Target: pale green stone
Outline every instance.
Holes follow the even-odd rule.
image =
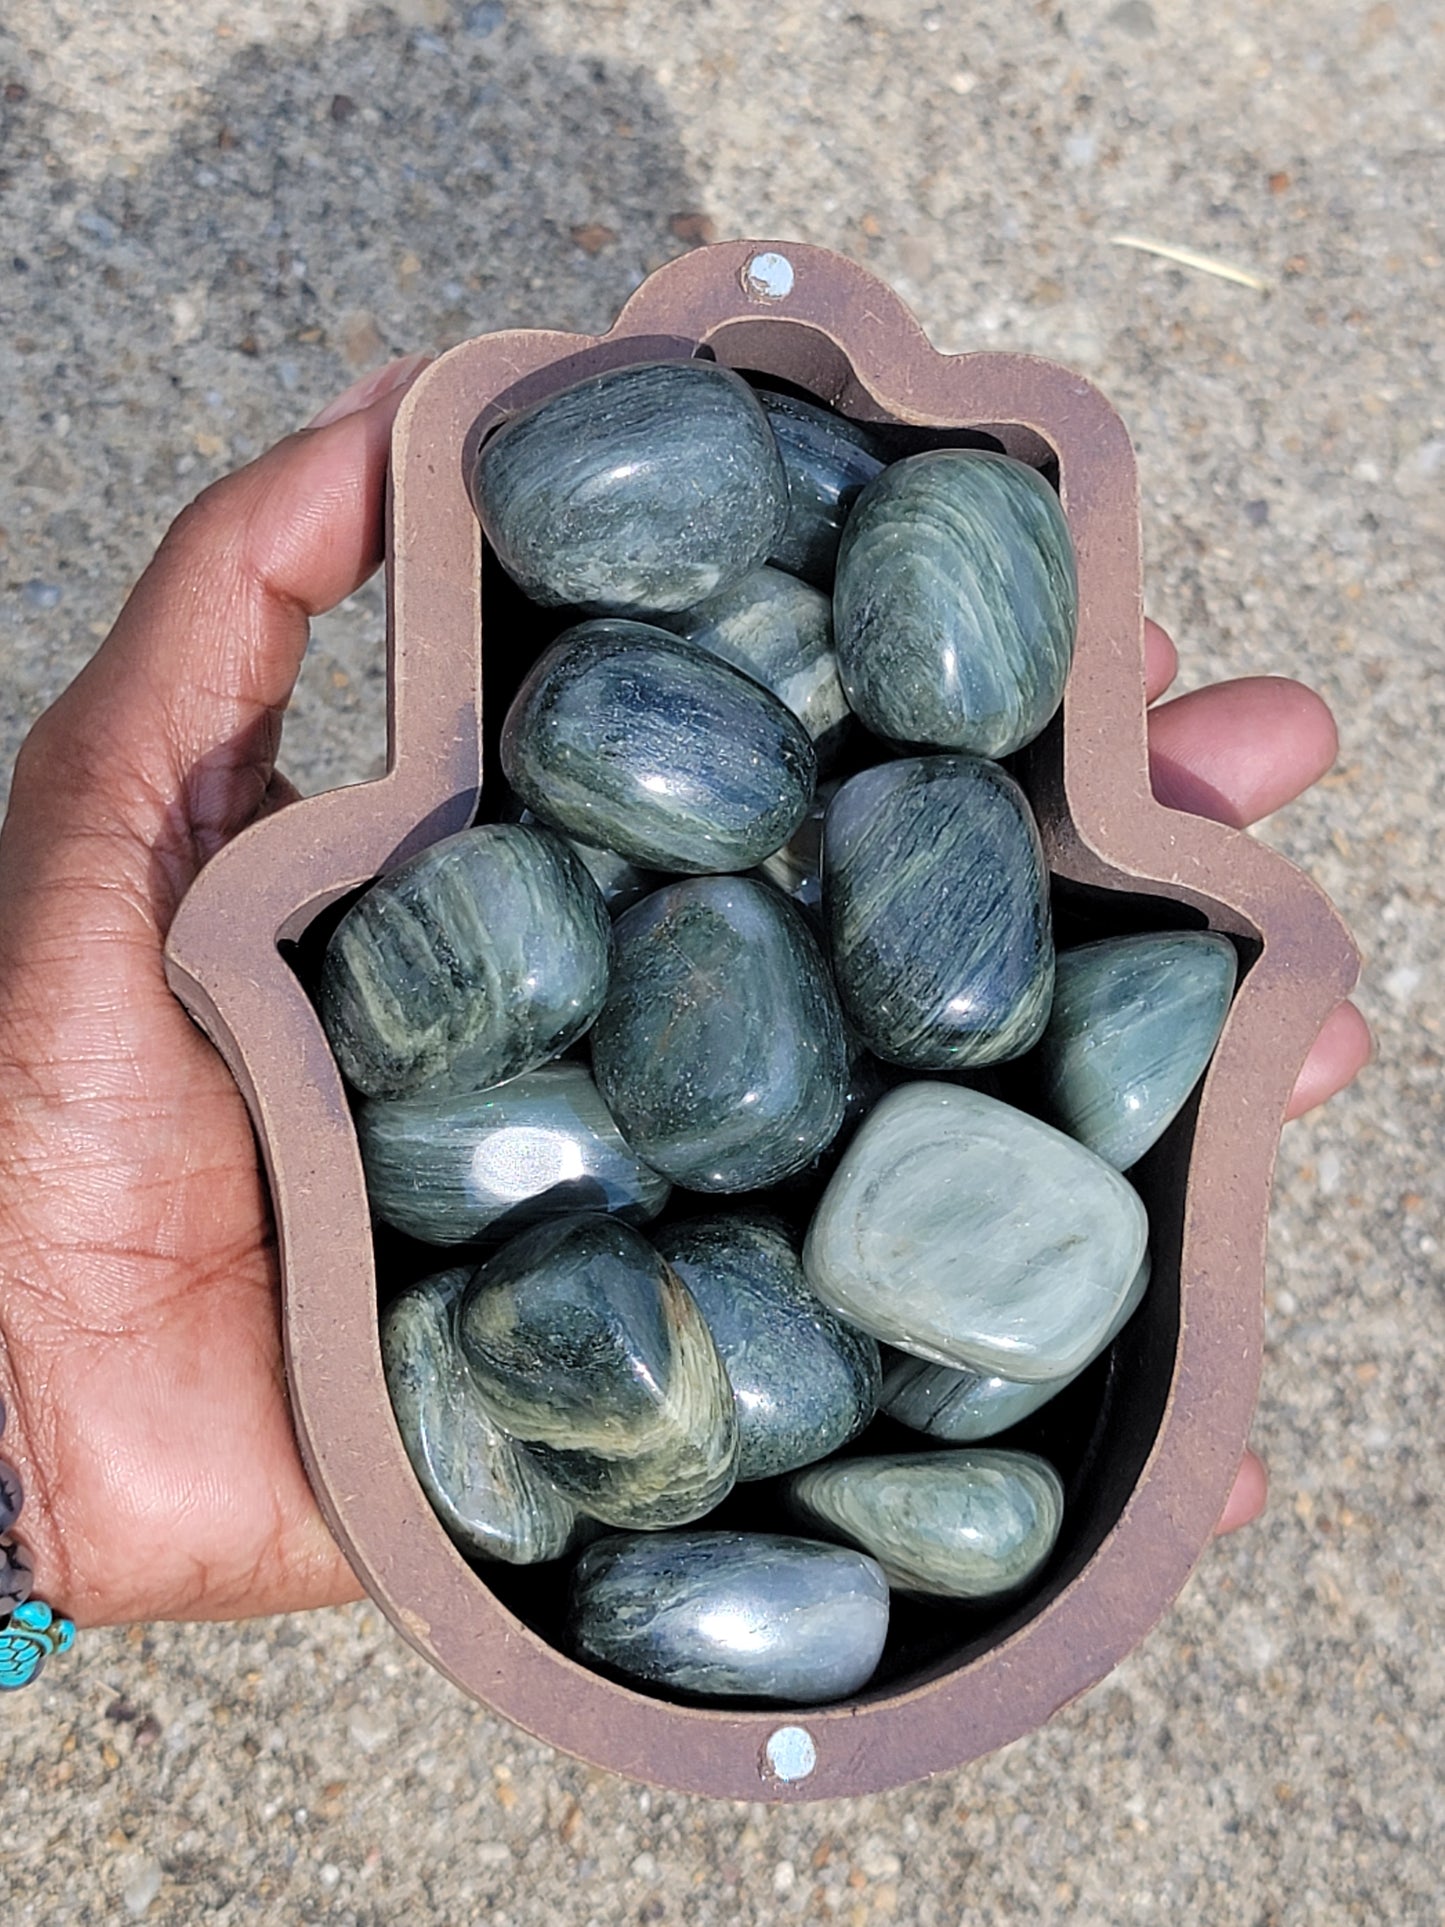
[[[829,1529],[878,1560],[892,1585],[909,1593],[975,1599],[1012,1592],[1039,1572],[1056,1543],[1063,1513],[1063,1487],[1055,1470],[1040,1458],[1020,1452],[983,1448],[835,1461],[794,1474],[787,1489],[790,1502],[805,1521]]]
[[[1042,1106],[1053,1122],[1122,1171],[1138,1161],[1176,1117],[1210,1060],[1229,1010],[1237,972],[1236,952],[1228,939],[1208,932],[1180,932],[1114,938],[1059,954],[1052,1009],[1037,1055]]]
[[[1147,1222],[1141,1199],[1116,1171],[1070,1138],[1004,1103],[958,1085],[928,1082],[903,1085],[881,1100],[856,1133],[820,1203],[805,1244],[804,1265],[810,1284],[827,1305],[884,1341],[923,1358],[1028,1382],[1052,1381],[1077,1371],[1097,1352],[1128,1294],[1146,1250]]]

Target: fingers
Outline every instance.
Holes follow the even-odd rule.
[[[1255,677],[1214,685],[1177,698],[1152,710],[1148,719],[1151,779],[1156,797],[1168,807],[1242,827],[1255,822],[1295,799],[1331,767],[1339,745],[1333,718],[1323,700],[1305,686],[1282,678]]]
[[[1146,701],[1151,704],[1161,696],[1174,680],[1178,670],[1178,653],[1172,641],[1164,628],[1147,618],[1144,625]]]
[[[1293,1119],[1322,1104],[1345,1088],[1373,1058],[1373,1039],[1365,1019],[1353,1004],[1347,1001],[1339,1004],[1326,1020],[1300,1072],[1286,1111],[1286,1119]]]
[[[318,425],[283,441],[252,464],[212,486],[173,525],[96,657],[41,723],[44,760],[52,772],[63,768],[85,790],[87,811],[130,792],[137,799],[150,795],[162,820],[181,812],[209,845],[223,840],[256,812],[267,790],[281,721],[306,646],[310,618],[356,590],[382,558],[385,475],[392,423],[406,388],[425,362],[413,356],[368,378],[318,417]]]
[[[1262,1513],[1267,1499],[1267,1472],[1261,1460],[1251,1451],[1246,1451],[1228,1500],[1215,1528],[1216,1536],[1222,1536],[1252,1522]]]

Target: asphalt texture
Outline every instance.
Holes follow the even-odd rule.
[[[466,1700],[408,1650],[373,1607],[232,1626],[158,1625],[95,1633],[4,1708],[5,1918],[25,1922],[489,1922],[495,1927],[722,1921],[1435,1923],[1445,1834],[1441,1385],[1441,740],[1445,415],[1440,372],[1445,26],[1427,2],[1058,0],[1042,4],[556,4],[231,0],[125,9],[109,0],[10,0],[0,24],[0,764],[93,648],[170,518],[208,480],[258,451],[386,356],[516,324],[601,330],[645,272],[705,234],[795,237],[849,253],[899,289],[940,349],[1023,348],[1069,363],[1102,384],[1133,430],[1143,474],[1149,608],[1180,640],[1183,686],[1260,671],[1306,678],[1336,707],[1343,745],[1335,772],[1262,831],[1329,889],[1359,934],[1380,1058],[1349,1095],[1286,1131],[1273,1216],[1264,1384],[1254,1439],[1274,1477],[1265,1519],[1211,1550],[1166,1621],[1111,1677],[1039,1732],[983,1763],[880,1797],[774,1810],[649,1791],[562,1758]],[[383,749],[382,601],[376,583],[319,624],[284,743],[284,764],[306,791],[376,774]],[[1118,244],[1119,234],[1155,239],[1246,271],[1263,289]]]

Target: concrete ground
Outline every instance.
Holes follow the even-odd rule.
[[[1307,677],[1335,704],[1344,742],[1336,772],[1264,832],[1331,890],[1361,935],[1381,1059],[1350,1096],[1288,1131],[1278,1174],[1258,1444],[1275,1481],[1265,1521],[1212,1550],[1167,1621],[1111,1678],[1041,1732],[984,1763],[884,1797],[777,1812],[649,1792],[565,1760],[462,1699],[365,1607],[288,1621],[99,1632],[5,1709],[6,1919],[27,1922],[492,1922],[494,1927],[698,1921],[1436,1923],[1442,1914],[1441,1387],[1441,731],[1445,420],[1440,374],[1443,24],[1428,0],[1226,0],[1207,13],[1184,0],[820,4],[298,0],[9,0],[0,29],[0,369],[0,605],[4,612],[0,760],[85,658],[171,515],[209,478],[257,451],[386,354],[524,322],[601,329],[639,278],[698,231],[797,237],[849,252],[900,288],[941,348],[1026,348],[1071,363],[1099,381],[1133,427],[1143,468],[1150,606],[1181,640],[1185,684],[1261,670]],[[308,789],[374,774],[382,746],[381,600],[374,585],[319,628],[285,745],[289,771]],[[1119,233],[1147,235],[1250,270],[1264,291],[1117,245]]]

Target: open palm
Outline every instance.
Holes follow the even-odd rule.
[[[23,1523],[41,1589],[82,1625],[164,1617],[233,1617],[342,1602],[360,1590],[319,1515],[298,1456],[284,1385],[274,1231],[247,1113],[226,1069],[165,987],[161,945],[181,895],[209,854],[291,793],[273,768],[282,718],[306,644],[309,617],[350,594],[380,561],[386,454],[394,412],[416,360],[386,370],[296,436],[210,490],[177,521],[96,658],[38,724],[21,751],[0,848],[0,1392],[11,1410],[6,1442],[30,1493]],[[1253,679],[1192,693],[1151,713],[1155,785],[1164,802],[1242,824],[1291,799],[1327,769],[1336,745],[1328,711],[1304,688],[1278,679]],[[1351,1078],[1369,1051],[1364,1022],[1345,1004],[1327,1024],[1296,1089],[1295,1111],[1320,1101]],[[1263,1503],[1263,1474],[1248,1460],[1222,1524],[1241,1523]],[[1174,649],[1152,624],[1148,635],[1151,697],[1173,679]]]

